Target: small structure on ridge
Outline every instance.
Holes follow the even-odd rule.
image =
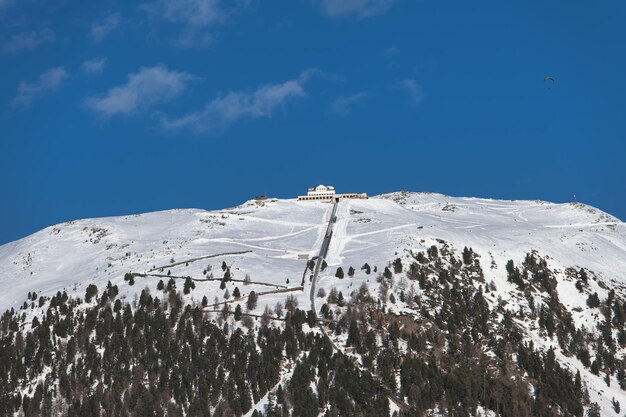
[[[366,193],[353,193],[337,194],[333,186],[318,185],[317,187],[311,188],[308,189],[307,195],[303,196],[298,196],[298,201],[339,201],[343,199],[367,199],[368,197]]]

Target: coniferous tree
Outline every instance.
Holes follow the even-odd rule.
[[[90,302],[90,300],[98,294],[98,289],[96,285],[92,284],[91,284],[87,287],[85,295],[85,300],[86,302]],[[131,273],[131,277],[132,279],[132,275]]]
[[[595,293],[589,295],[587,301],[587,303],[588,307],[592,308],[596,308],[600,306],[600,301],[597,292],[593,292]]]
[[[361,345],[361,336],[357,321],[353,319],[350,324],[347,341],[346,342],[346,346],[351,346],[355,347],[355,349],[359,350]]]
[[[320,313],[323,317],[328,318],[329,318],[330,309],[328,305],[329,304],[324,303],[321,308],[320,311]]]
[[[620,406],[620,402],[613,397],[612,400],[612,406],[616,414],[619,414],[620,412],[621,407]]]
[[[388,279],[392,278],[392,274],[389,268],[387,267],[386,266],[383,273],[383,277]]]
[[[248,296],[246,303],[246,304],[248,311],[254,310],[256,308],[258,297],[255,291],[251,291]]]
[[[595,402],[590,405],[588,410],[587,411],[587,416],[590,417],[601,417],[601,411],[600,406],[596,403]]]
[[[417,255],[416,258],[417,261],[422,264],[426,264],[430,262],[429,261],[426,257],[423,252],[420,251]]]
[[[610,291],[607,300],[598,300],[599,328],[581,331],[555,292],[554,275],[537,254],[530,254],[517,267],[511,263],[508,273],[527,284],[523,293],[529,304],[519,311],[487,301],[483,293],[485,281],[478,279],[478,261],[466,268],[448,251],[444,258],[424,264],[413,262],[407,273],[408,280],[420,282],[419,296],[411,289],[384,280],[391,298],[396,294],[420,314],[421,325],[412,327],[410,317],[401,317],[374,302],[365,283],[344,299],[342,293],[332,288],[321,313],[334,321],[317,323],[314,311],[298,309],[296,296],[287,295],[285,322],[272,322],[272,313],[266,305],[261,321],[243,314],[243,303],[235,306],[234,317],[242,324],[234,326],[227,320],[233,312],[230,302],[219,306],[217,320],[210,320],[209,312],[178,293],[171,279],[167,296],[153,297],[146,288],[132,304],[120,297],[110,282],[86,304],[62,291],[49,297],[30,292],[26,305],[28,312],[9,310],[0,319],[0,415],[33,415],[168,416],[198,415],[231,416],[247,414],[281,380],[281,365],[290,360],[297,365],[284,390],[279,385],[265,417],[337,415],[371,417],[389,415],[389,395],[409,404],[410,412],[401,411],[402,417],[424,414],[436,408],[440,413],[468,417],[481,405],[491,415],[581,416],[589,400],[580,375],[556,361],[555,350],[570,352],[597,375],[616,375],[620,388],[626,387],[626,375],[614,337],[624,338],[624,301],[618,291]],[[514,325],[514,319],[526,315],[527,307],[545,332],[554,336],[554,348],[543,352],[524,337],[523,326]],[[338,335],[347,334],[346,344],[354,347],[349,357],[333,349],[330,340],[309,328],[318,324]],[[616,414],[622,410],[616,400],[611,403]],[[589,410],[597,416],[601,409],[592,404]],[[57,405],[62,411],[48,412]]]
[[[582,267],[579,272],[579,276],[582,282],[586,284],[588,283],[588,276],[586,272]]]
[[[462,259],[463,257],[463,263],[466,265],[471,265],[472,263],[472,251],[465,246],[463,250]]]
[[[400,258],[396,258],[396,259],[393,263],[394,273],[398,274],[402,272],[403,270],[403,266]]]
[[[341,307],[342,307],[346,304],[345,303],[344,297],[342,292],[341,291],[338,293],[337,300],[337,305]]]
[[[192,289],[195,289],[195,285],[191,278],[192,277],[186,277],[184,284],[183,293],[187,295],[188,294],[189,294]]]

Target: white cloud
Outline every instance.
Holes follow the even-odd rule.
[[[286,81],[282,83],[264,85],[253,91],[242,91],[230,92],[224,96],[218,97],[207,103],[202,111],[196,112],[174,119],[163,117],[161,121],[164,127],[172,130],[181,129],[189,129],[197,133],[212,132],[223,129],[235,122],[246,119],[269,118],[290,99],[303,98],[307,96],[304,86],[308,79],[314,74],[310,71],[306,71],[299,78]]]
[[[347,116],[351,111],[353,106],[366,99],[368,95],[366,92],[362,92],[349,96],[341,96],[336,99],[331,103],[330,107],[330,111],[335,114],[341,116]]]
[[[397,83],[397,87],[406,91],[409,95],[411,100],[413,104],[418,104],[422,101],[424,96],[422,86],[417,83],[414,79],[405,79]]]
[[[168,101],[182,93],[186,88],[189,82],[197,77],[184,72],[171,71],[161,65],[151,67],[141,67],[138,72],[129,74],[127,83],[113,88],[100,97],[90,97],[85,100],[85,105],[102,116],[107,118],[117,115],[129,115],[147,109],[154,105]]]
[[[113,13],[100,20],[95,21],[91,24],[90,33],[91,37],[97,42],[101,42],[103,40],[114,30],[121,24],[121,16],[117,13]]]
[[[384,57],[390,60],[395,58],[396,57],[400,54],[400,49],[396,47],[388,47],[390,48],[385,48],[383,51]]]
[[[3,51],[6,53],[15,53],[27,50],[32,50],[45,43],[55,42],[55,32],[49,29],[43,29],[38,31],[24,32],[14,35],[7,41],[3,45]]]
[[[42,96],[59,88],[68,75],[64,67],[56,67],[48,70],[39,75],[38,79],[32,83],[20,82],[16,97],[13,99],[11,104],[13,108],[25,108],[31,105],[34,100]]]
[[[176,44],[182,47],[203,46],[211,42],[213,37],[210,31],[213,27],[224,22],[227,18],[228,12],[222,7],[221,0],[156,0],[152,2],[144,4],[140,7],[153,17],[161,19],[167,22],[182,25],[182,30],[176,42]]]
[[[321,0],[322,11],[329,17],[334,18],[355,17],[360,19],[384,14],[391,8],[395,1],[396,0]]]
[[[86,61],[82,62],[82,70],[85,74],[92,75],[98,75],[102,73],[107,62],[107,58],[97,57]]]

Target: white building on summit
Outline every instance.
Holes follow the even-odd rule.
[[[333,200],[338,201],[341,199],[346,199],[350,198],[357,199],[366,199],[368,198],[366,193],[360,193],[338,194],[335,193],[335,188],[331,186],[319,185],[313,188],[309,188],[306,196],[299,196],[297,201],[331,201]]]
[[[335,194],[335,188],[331,186],[318,185],[317,187],[308,189],[307,196],[319,196],[328,197],[332,198]]]

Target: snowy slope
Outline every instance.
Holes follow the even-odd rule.
[[[230,292],[237,285],[244,296],[251,291],[262,292],[285,289],[290,292],[262,295],[259,299],[258,312],[291,294],[297,296],[301,307],[308,308],[310,284],[306,278],[304,289],[299,289],[307,261],[298,259],[298,254],[318,255],[332,208],[332,204],[273,199],[261,202],[251,201],[231,209],[215,211],[197,210],[173,210],[132,216],[79,220],[50,227],[25,238],[0,247],[0,310],[20,308],[29,291],[49,296],[62,289],[81,297],[90,283],[104,285],[109,281],[119,286],[122,295],[133,297],[146,286],[154,287],[160,278],[154,276],[138,277],[133,287],[123,280],[124,273],[150,273],[203,279],[208,265],[217,279],[222,277],[221,263],[226,262],[237,281],[249,275],[254,284],[244,286],[241,282],[228,283]],[[579,203],[557,204],[540,201],[510,201],[451,197],[438,194],[398,192],[379,196],[366,200],[350,200],[339,203],[333,235],[326,260],[329,266],[319,276],[317,287],[329,291],[333,286],[347,295],[365,282],[374,287],[376,274],[366,275],[360,268],[366,262],[380,271],[397,257],[411,259],[411,254],[444,244],[460,254],[465,246],[470,247],[480,258],[487,282],[493,281],[497,289],[490,300],[495,305],[497,296],[507,301],[512,312],[522,307],[511,295],[515,286],[507,281],[506,262],[511,259],[519,264],[533,250],[546,259],[551,269],[557,272],[559,298],[572,313],[577,327],[595,328],[598,316],[585,307],[587,294],[581,294],[566,272],[566,268],[585,268],[595,278],[589,281],[590,290],[604,299],[611,287],[622,297],[626,296],[626,226],[619,220],[599,210]],[[610,387],[579,364],[577,360],[560,355],[558,360],[580,370],[589,387],[593,401],[598,401],[607,415],[614,415],[609,403],[613,397],[626,405],[626,393],[614,382]],[[219,289],[219,281],[198,281],[191,297],[223,301],[223,290]],[[346,271],[351,265],[356,271],[354,278],[340,280],[334,277],[339,265]],[[555,344],[541,338],[535,329],[528,328],[527,334],[537,345],[547,347]]]
[[[358,271],[365,262],[382,267],[397,257],[408,257],[408,251],[424,251],[439,240],[443,240],[459,252],[466,246],[471,247],[481,258],[487,281],[493,279],[499,287],[507,287],[505,265],[509,258],[520,263],[528,253],[535,249],[543,256],[549,257],[551,267],[564,271],[566,267],[586,268],[595,273],[599,279],[620,293],[626,294],[626,226],[616,218],[591,207],[580,204],[555,204],[538,201],[508,201],[450,197],[438,194],[412,193],[391,193],[368,200],[354,200],[342,202],[338,211],[338,221],[327,259],[329,265],[351,265]],[[584,307],[586,297],[578,296],[573,284],[564,277],[558,291],[573,295],[560,297],[572,307]],[[601,297],[606,297],[607,290],[598,286],[593,288]],[[334,277],[334,269],[326,274],[328,278]],[[488,268],[493,260],[494,269]]]
[[[177,262],[195,258],[233,252],[248,252],[240,255],[224,255],[167,268],[175,276],[203,277],[202,272],[208,265],[213,265],[216,278],[223,276],[219,265],[224,261],[230,266],[235,279],[243,279],[247,272],[252,280],[285,285],[287,277],[295,284],[300,282],[306,261],[297,261],[297,254],[315,254],[321,240],[331,205],[321,203],[299,204],[293,201],[274,201],[260,203],[250,202],[233,209],[217,211],[191,210],[173,210],[139,215],[74,221],[50,227],[25,238],[0,247],[0,282],[5,289],[0,295],[0,309],[17,308],[25,299],[25,295],[32,290],[47,296],[63,290],[83,295],[88,284],[124,283],[123,277],[126,272],[144,273],[154,268],[169,265],[172,259]],[[197,283],[211,300],[222,292],[217,293],[219,283]],[[146,284],[138,279],[134,287],[120,285],[120,291],[130,294],[141,291]],[[249,286],[251,290],[268,290]],[[156,282],[159,278],[145,278]]]

